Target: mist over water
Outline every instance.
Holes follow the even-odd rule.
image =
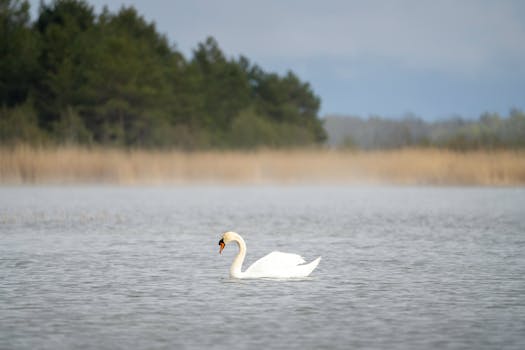
[[[201,348],[230,349],[234,348],[339,349],[358,348],[421,349],[524,349],[525,339],[525,188],[472,188],[300,186],[106,187],[0,187],[0,349],[60,349]],[[274,249],[303,255],[308,262],[321,255],[324,260],[308,279],[290,281],[229,279],[228,270],[237,248],[230,244],[219,256],[217,243],[222,231],[235,230],[245,238],[248,248],[246,266]]]

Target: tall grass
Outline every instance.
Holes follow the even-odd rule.
[[[418,184],[441,185],[525,185],[525,151],[484,151],[458,152],[436,149],[408,149],[364,152],[325,150],[262,150],[254,152],[222,151],[198,152],[127,150],[98,148],[92,149],[71,147],[57,148],[35,148],[20,146],[12,148],[0,148],[0,184],[59,184],[82,183],[145,184],[196,184],[209,183],[232,184],[264,184],[275,183],[298,184],[344,183],[353,184]]]

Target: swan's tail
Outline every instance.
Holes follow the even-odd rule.
[[[302,272],[303,277],[305,277],[309,276],[314,269],[318,266],[321,260],[321,257],[319,257],[313,261],[309,263],[304,265],[300,265]]]

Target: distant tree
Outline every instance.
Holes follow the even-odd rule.
[[[449,119],[432,122],[426,122],[419,118],[412,115],[408,115],[401,119],[390,119],[376,116],[365,119],[351,116],[345,117],[339,117],[333,116],[325,118],[325,123],[329,137],[328,141],[331,146],[346,147],[346,140],[351,140],[355,147],[362,149],[385,149],[414,146],[423,147],[444,147],[460,151],[475,149],[521,148],[525,147],[525,114],[518,110],[512,110],[506,119],[495,113],[483,113],[478,120],[468,120],[455,116]]]
[[[525,114],[522,110],[514,109],[510,111],[510,115],[508,119],[505,123],[502,132],[502,138],[505,140],[509,140],[510,146],[514,148],[525,148]]]

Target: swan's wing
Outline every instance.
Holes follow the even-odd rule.
[[[249,267],[246,269],[245,273],[254,275],[257,274],[263,274],[272,273],[276,271],[285,271],[295,267],[306,262],[299,254],[286,253],[274,251],[256,261]]]

